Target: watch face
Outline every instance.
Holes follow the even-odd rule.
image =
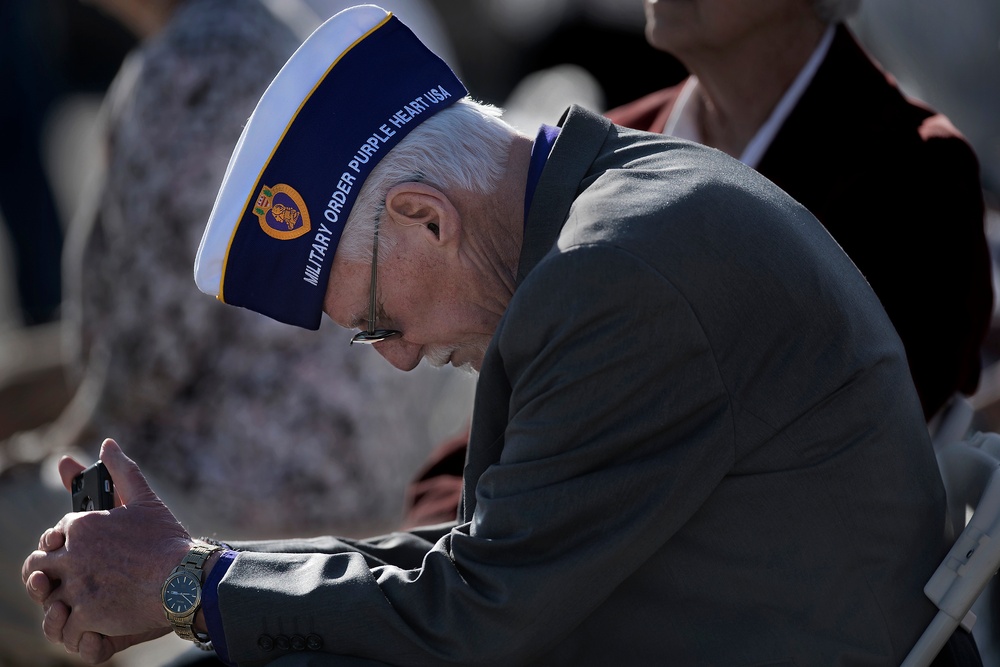
[[[194,576],[186,572],[179,572],[171,576],[164,587],[163,594],[163,604],[171,613],[182,616],[197,607],[200,601],[201,589],[199,580]]]

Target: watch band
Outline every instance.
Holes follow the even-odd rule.
[[[199,636],[194,630],[193,624],[197,612],[201,604],[201,586],[203,582],[204,565],[211,554],[221,549],[221,547],[212,545],[195,545],[168,577],[163,586],[161,594],[166,616],[177,635],[183,639],[197,643],[206,641],[207,637]],[[197,582],[194,601],[190,608],[185,610],[181,613],[177,613],[171,609],[167,602],[167,593],[172,581],[180,577],[190,577]]]

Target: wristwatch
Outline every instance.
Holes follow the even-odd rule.
[[[177,635],[186,640],[196,642],[206,642],[208,637],[198,635],[194,630],[193,624],[197,610],[200,608],[202,599],[202,578],[205,563],[210,555],[221,548],[217,546],[197,545],[192,548],[179,565],[170,573],[161,590],[161,598],[167,618]]]

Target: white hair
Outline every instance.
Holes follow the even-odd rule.
[[[860,5],[861,0],[811,0],[814,10],[819,18],[825,23],[830,24],[842,22],[857,11]]]
[[[395,185],[412,181],[426,183],[446,192],[456,189],[482,194],[493,192],[497,187],[507,164],[509,148],[518,131],[501,119],[502,109],[465,97],[426,120],[414,129],[382,159],[365,181],[345,225],[337,252],[349,261],[370,261],[375,226],[384,213],[386,193]],[[379,239],[379,258],[390,250],[392,244]]]

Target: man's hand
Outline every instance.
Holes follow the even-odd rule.
[[[44,610],[43,631],[50,642],[64,644],[67,651],[78,653],[89,663],[103,662],[123,648],[167,634],[170,630],[160,600],[160,588],[171,571],[183,558],[193,543],[187,532],[149,487],[138,466],[125,455],[113,440],[104,440],[100,456],[111,474],[118,496],[115,510],[66,514],[57,525],[41,534],[38,549],[28,556],[22,567],[22,578],[29,596],[42,605]],[[59,472],[68,491],[73,477],[85,467],[67,456],[59,462]]]

